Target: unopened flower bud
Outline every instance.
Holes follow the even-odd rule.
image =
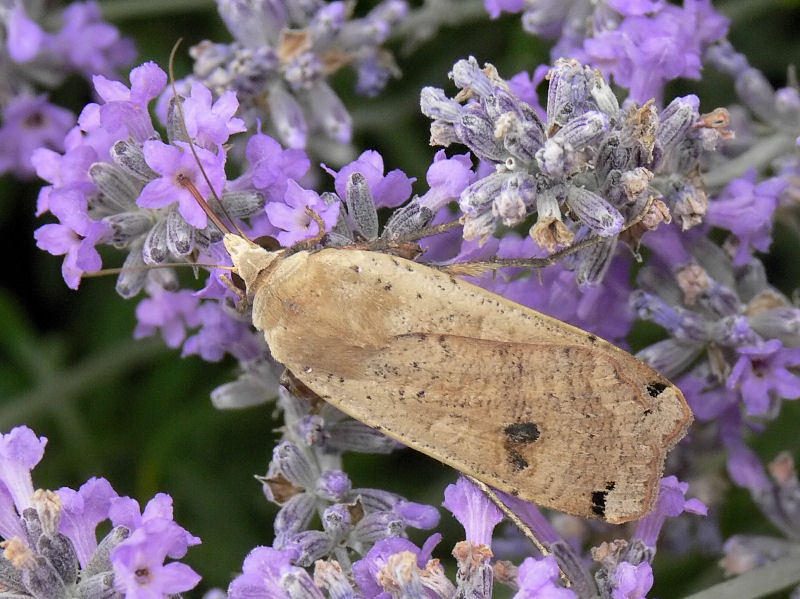
[[[168,212],[166,220],[166,244],[168,251],[178,256],[184,256],[189,254],[193,248],[194,229],[182,218],[177,209],[173,206]]]
[[[322,592],[314,583],[308,573],[299,568],[295,568],[283,575],[280,583],[290,599],[324,599]],[[313,562],[307,562],[304,555],[304,560],[301,565],[298,559],[298,564],[306,567],[311,565]]]
[[[284,441],[275,447],[273,454],[273,463],[276,470],[282,474],[290,483],[301,488],[308,489],[315,489],[317,476],[311,463],[298,446],[288,441]]]
[[[447,97],[442,89],[433,87],[423,87],[420,94],[420,104],[421,112],[426,116],[432,119],[441,120],[450,123],[458,121],[463,110],[462,105],[455,101]]]
[[[601,197],[593,192],[581,187],[569,186],[567,194],[566,203],[577,218],[579,222],[589,227],[599,235],[604,236],[617,235],[624,224],[624,219],[617,209],[612,206]]]
[[[502,162],[508,154],[503,146],[502,141],[497,139],[494,134],[494,125],[487,117],[474,113],[465,112],[454,125],[454,129],[460,140],[482,159],[498,162]]]
[[[324,512],[321,519],[323,528],[330,537],[334,543],[339,543],[349,534],[353,527],[350,517],[350,513],[346,506],[338,503],[327,508]]]
[[[357,540],[361,542],[372,544],[382,539],[402,535],[404,528],[403,521],[392,512],[386,511],[368,513],[355,527],[353,531],[353,537]]]
[[[457,87],[464,89],[468,88],[479,97],[485,97],[492,94],[492,83],[487,75],[482,71],[474,57],[471,56],[467,59],[462,59],[457,61],[449,75]]]
[[[301,531],[307,527],[315,512],[316,502],[314,495],[310,493],[300,493],[291,497],[284,503],[276,516],[273,524],[275,532],[287,538]]]
[[[365,240],[375,240],[378,235],[378,217],[376,207],[366,179],[361,173],[355,172],[348,177],[346,185],[345,203],[348,209],[348,213],[353,220],[356,229]]]
[[[656,143],[661,150],[666,155],[681,141],[699,117],[698,109],[699,99],[694,94],[682,97],[676,98],[659,114],[659,122],[656,132]]]
[[[314,530],[307,530],[292,536],[280,549],[291,549],[297,552],[297,556],[294,561],[299,567],[309,567],[317,560],[327,556],[333,548],[333,544],[330,538],[325,532]],[[302,573],[307,577],[307,573]]]

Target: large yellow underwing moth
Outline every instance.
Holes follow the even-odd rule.
[[[680,390],[634,356],[587,332],[547,316],[436,269],[393,255],[360,249],[332,248],[317,251],[269,252],[230,232],[223,240],[252,303],[252,324],[263,332],[273,356],[312,391],[347,414],[424,453],[497,489],[566,513],[620,523],[639,518],[653,508],[667,452],[685,435],[693,416]]]

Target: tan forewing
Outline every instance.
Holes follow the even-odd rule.
[[[274,356],[313,390],[355,418],[382,429],[399,440],[503,490],[570,513],[621,522],[644,514],[653,504],[666,452],[684,435],[692,416],[679,391],[642,362],[597,337],[431,268],[393,256],[356,250],[325,250],[317,253],[299,252],[282,261],[254,292],[253,323],[264,332]]]
[[[299,376],[312,390],[350,415],[379,429],[400,441],[504,491],[568,513],[620,522],[640,517],[652,507],[665,456],[665,441],[672,433],[672,426],[656,402],[644,403],[614,361],[582,347],[488,341],[455,336],[415,334],[398,337],[383,350],[365,349],[355,356],[359,371],[348,368],[347,378],[337,371],[337,359],[325,360]]]

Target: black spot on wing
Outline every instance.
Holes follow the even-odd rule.
[[[534,422],[519,422],[505,426],[502,431],[504,435],[504,447],[509,462],[514,472],[519,472],[529,467],[529,463],[525,457],[521,454],[521,449],[525,446],[536,441],[540,435],[539,427]]]
[[[511,448],[507,448],[507,454],[509,462],[514,472],[519,472],[527,468],[529,464],[525,458],[517,451]]]
[[[646,387],[649,395],[654,398],[656,398],[667,388],[666,384],[657,381],[653,381],[655,382],[648,383]]]
[[[505,433],[507,442],[515,444],[525,444],[533,442],[539,438],[540,432],[538,426],[532,422],[522,422],[509,425],[504,428],[503,431]]]
[[[596,491],[592,492],[591,497],[591,512],[600,518],[605,518],[606,501],[608,493],[615,488],[615,481],[610,481],[606,483],[604,490]]]

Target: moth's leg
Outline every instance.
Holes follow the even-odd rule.
[[[325,228],[325,224],[320,215],[315,211],[310,208],[306,207],[305,212],[318,224],[318,232],[314,237],[300,241],[293,245],[290,249],[292,253],[299,251],[313,249],[322,242],[326,234]]]
[[[236,311],[239,314],[246,315],[251,310],[252,306],[251,301],[246,296],[243,290],[238,287],[235,282],[228,277],[221,274],[219,277],[222,283],[238,297],[235,305]]]

